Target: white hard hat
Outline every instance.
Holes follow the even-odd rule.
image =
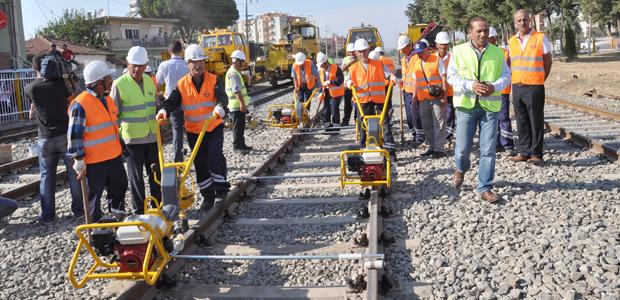
[[[489,37],[497,37],[498,35],[498,34],[495,28],[494,27],[490,27],[489,30]]]
[[[301,52],[299,52],[295,54],[295,62],[297,65],[301,65],[305,62],[306,58],[305,54]]]
[[[436,35],[435,42],[437,44],[448,44],[450,43],[449,36],[447,32],[440,32]]]
[[[192,44],[188,45],[185,51],[185,58],[184,56],[185,61],[196,61],[203,60],[207,59],[207,57],[204,53],[204,51],[199,45],[195,44]]]
[[[380,54],[380,52],[384,52],[384,49],[383,51],[382,47],[379,46],[377,47],[373,50]]]
[[[369,58],[373,60],[379,60],[380,56],[380,53],[378,51],[374,50],[369,53]]]
[[[148,73],[153,72],[152,67],[151,69],[150,65],[147,65],[146,69],[145,67],[145,72]]]
[[[140,46],[134,46],[129,49],[126,59],[128,63],[135,65],[143,65],[148,63],[148,54],[145,48]]]
[[[357,39],[354,45],[355,51],[363,51],[369,48],[369,46],[368,42],[364,39]]]
[[[397,48],[399,50],[401,50],[411,43],[410,39],[406,36],[402,35],[398,37]]]
[[[112,73],[105,63],[102,61],[92,61],[85,66],[83,73],[85,84],[90,84],[102,79]]]
[[[354,43],[349,43],[346,48],[346,51],[349,52],[354,52],[355,50]]]
[[[321,52],[320,51],[317,55],[317,67],[319,67],[328,60],[328,56]]]
[[[232,52],[231,57],[234,60],[232,61],[241,60],[246,60],[246,57],[244,52],[240,50],[236,50]]]

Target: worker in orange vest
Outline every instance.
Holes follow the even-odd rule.
[[[346,81],[350,78],[348,70],[351,66],[357,62],[357,58],[355,54],[354,43],[349,43],[346,48],[346,55],[343,59],[340,67],[343,72],[343,74]],[[354,106],[352,102],[352,94],[351,89],[345,88],[344,101],[343,109],[344,111],[341,123],[341,126],[348,126],[352,111]],[[356,111],[355,118],[357,118],[357,109]]]
[[[184,124],[189,145],[192,149],[196,146],[200,147],[194,161],[194,167],[196,171],[197,184],[203,197],[201,209],[207,211],[214,207],[223,205],[230,187],[226,179],[227,173],[226,159],[223,152],[224,132],[223,134],[224,125],[222,119],[226,113],[224,107],[228,106],[224,82],[215,75],[205,71],[205,63],[206,57],[203,50],[199,45],[191,44],[185,49],[185,60],[188,64],[189,73],[179,80],[177,86],[171,93],[156,116],[156,119],[165,119],[180,106],[183,110],[185,122]],[[212,120],[207,127],[205,135],[200,145],[196,145],[198,137],[205,121],[215,114],[216,119]]]
[[[314,88],[316,88],[316,82],[318,79],[318,71],[316,67],[310,59],[306,59],[306,55],[299,51],[295,56],[295,61],[291,72],[291,76],[293,79],[297,101],[296,105],[297,109],[297,115],[300,119],[302,115],[301,103],[305,102],[311,95]],[[298,126],[302,126],[301,121]]]
[[[370,48],[367,41],[363,39],[358,39],[355,43],[355,50],[359,62],[349,67],[350,79],[345,82],[346,86],[355,89],[358,99],[353,99],[359,101],[364,115],[376,115],[381,114],[385,100],[385,80],[388,79],[393,82],[396,80],[394,76],[381,61],[369,59]],[[383,147],[390,152],[390,155],[394,156],[396,148],[390,126],[389,114],[387,114],[383,124],[384,143]],[[366,148],[366,137],[362,130],[360,130],[361,135],[360,140],[360,147]],[[362,123],[361,116],[358,120],[358,126]]]
[[[340,127],[340,112],[339,108],[342,97],[345,91],[344,84],[344,76],[342,71],[338,65],[329,63],[327,55],[321,52],[317,53],[317,66],[319,69],[319,76],[322,89],[323,101],[323,108],[321,113],[324,128]]]
[[[448,103],[446,107],[446,142],[450,144],[456,128],[455,117],[455,110],[453,104],[453,98],[454,94],[452,86],[449,84],[447,84],[447,91],[446,91]],[[450,41],[449,36],[447,32],[439,32],[436,36],[435,41],[437,49],[436,55],[443,60],[446,69],[448,69],[451,55],[450,51]]]
[[[415,64],[416,66],[417,57],[413,51],[414,45],[407,36],[402,35],[398,37],[397,48],[403,56],[401,60],[402,84],[401,86],[402,90],[407,125],[411,133],[415,143],[420,144],[424,142],[424,133],[421,122],[419,108],[419,103],[416,98],[416,79],[414,69]]]
[[[544,129],[544,110],[545,94],[544,83],[551,70],[552,62],[551,45],[543,32],[537,32],[530,27],[530,15],[527,10],[519,9],[514,14],[514,24],[517,31],[516,35],[509,39],[509,48],[512,76],[512,85],[513,103],[516,119],[518,135],[518,142],[517,147],[518,155],[511,158],[515,162],[527,162],[535,164],[544,164],[543,155]]]
[[[416,97],[419,103],[421,121],[428,147],[427,151],[421,154],[424,156],[431,156],[434,158],[439,158],[445,156],[444,147],[446,134],[445,133],[445,117],[447,102],[447,93],[446,68],[442,59],[437,56],[430,54],[427,41],[424,39],[415,44],[413,51],[418,57],[415,63],[414,68],[416,83]]]
[[[386,56],[382,47],[377,47],[372,51],[375,51],[379,56],[379,60],[382,61],[385,66],[386,66],[390,73],[394,74],[395,70],[395,64],[393,60],[390,57]],[[387,97],[389,100],[389,105],[388,109],[392,110],[391,109],[392,105],[392,91],[389,91],[389,93]],[[386,82],[385,91],[386,89],[386,95],[388,92],[389,82]]]
[[[107,190],[108,207],[111,213],[114,210],[124,211],[125,203],[125,197],[128,181],[122,158],[122,153],[117,116],[118,110],[112,99],[107,95],[110,91],[113,82],[110,71],[105,63],[101,61],[94,61],[86,65],[83,73],[86,86],[86,90],[76,97],[69,110],[70,119],[68,133],[69,141],[67,154],[75,159],[73,167],[79,180],[86,176],[87,177],[89,208],[92,221],[96,222],[103,217],[100,202],[103,190]]]
[[[501,109],[498,115],[498,132],[496,146],[496,152],[508,152],[508,156],[514,156],[514,142],[510,114],[509,110],[510,102],[511,85],[510,84],[501,92],[502,100]],[[491,27],[489,29],[489,43],[497,46],[498,40],[498,34],[495,28]],[[507,65],[510,66],[510,61],[508,49],[502,49],[504,52],[504,59]]]

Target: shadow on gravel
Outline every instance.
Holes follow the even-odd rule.
[[[580,182],[576,183],[570,182],[571,183],[554,181],[545,184],[525,182],[514,182],[500,181],[494,182],[496,186],[516,188],[517,187],[522,189],[512,189],[512,192],[516,195],[525,194],[530,191],[537,192],[545,192],[553,190],[564,191],[568,190],[583,191],[610,191],[620,186],[620,180],[597,180],[590,182]]]

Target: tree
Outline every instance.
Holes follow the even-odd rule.
[[[64,9],[60,18],[48,22],[46,26],[37,30],[36,36],[43,36],[54,39],[64,40],[72,43],[95,48],[104,48],[106,45],[106,37],[104,32],[98,27],[94,18],[89,18],[83,10],[68,10]]]
[[[180,34],[184,42],[189,42],[195,40],[197,34],[203,30],[217,28],[224,28],[233,24],[239,19],[239,13],[234,0],[142,0],[140,3],[140,12],[143,17],[175,18],[181,21],[173,26]]]
[[[420,0],[416,0],[409,4],[408,5],[405,14],[408,18],[410,23],[416,24],[421,23],[428,23],[432,21],[438,22],[441,20],[440,11],[440,0],[428,0],[424,1]]]

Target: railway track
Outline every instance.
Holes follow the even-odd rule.
[[[545,105],[545,124],[551,131],[565,138],[569,139],[576,144],[589,149],[604,156],[606,158],[612,161],[618,161],[618,156],[620,153],[620,114],[615,112],[608,111],[593,107],[560,99],[547,97],[547,105]]]
[[[0,183],[0,196],[16,200],[22,200],[39,192],[40,180],[38,174],[38,157],[29,157],[24,159],[6,164],[0,165],[0,176],[6,176],[1,180],[4,182],[9,181],[9,183]],[[250,93],[250,96],[256,97],[249,105],[254,107],[266,103],[283,95],[291,92],[291,82],[285,82],[276,89],[266,88],[260,88]],[[64,184],[66,177],[66,170],[61,170],[56,173],[57,180],[57,184]],[[24,134],[29,135],[29,131],[20,133],[16,131],[23,127],[16,127],[11,129],[13,132],[12,136],[18,136]],[[36,127],[34,128],[34,136],[36,136],[37,132]],[[12,142],[20,138],[14,138]],[[30,124],[26,126],[32,125],[36,126],[36,124]]]
[[[0,129],[0,143],[11,143],[18,140],[30,138],[37,136],[37,124],[30,121],[28,121],[18,123],[14,126],[8,126],[5,128]]]
[[[166,299],[191,298],[226,299],[268,299],[276,297],[291,299],[305,298],[322,299],[376,299],[390,285],[382,275],[382,260],[332,260],[337,254],[382,255],[383,203],[382,193],[377,189],[367,192],[368,199],[358,196],[359,187],[348,187],[340,191],[338,178],[339,170],[338,152],[355,143],[354,130],[345,130],[339,135],[293,134],[270,156],[250,174],[241,177],[227,199],[225,208],[210,213],[200,220],[196,220],[191,230],[186,235],[186,247],[182,255],[222,255],[244,259],[196,261],[178,259],[170,263],[167,274],[179,279],[175,288],[167,290],[158,290],[139,281],[119,295],[119,299],[149,299],[155,296]],[[241,273],[253,273],[257,276],[272,278],[251,279]],[[188,282],[181,279],[194,274],[197,279]],[[260,260],[270,255],[274,260]]]

